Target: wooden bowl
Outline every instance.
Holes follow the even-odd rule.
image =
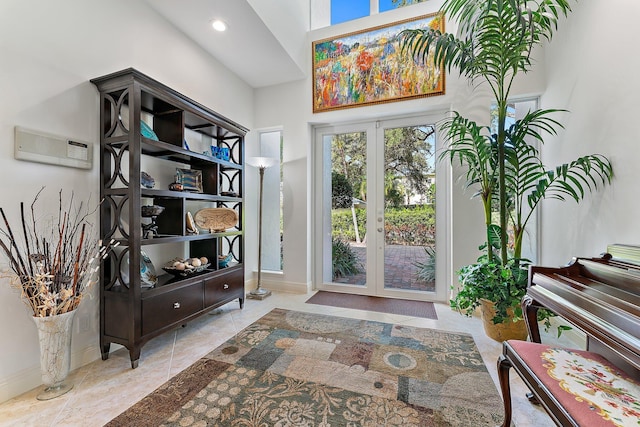
[[[207,229],[211,232],[222,232],[229,228],[234,227],[237,223],[239,218],[237,213],[235,210],[228,208],[204,208],[195,213],[194,220],[196,225],[201,228]]]

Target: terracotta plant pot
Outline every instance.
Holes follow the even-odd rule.
[[[524,319],[521,319],[515,322],[510,319],[513,315],[513,310],[507,310],[510,318],[502,323],[494,324],[492,320],[495,315],[495,307],[493,302],[482,298],[481,302],[481,312],[484,328],[486,335],[496,341],[500,342],[512,339],[521,340],[526,340],[528,333]]]

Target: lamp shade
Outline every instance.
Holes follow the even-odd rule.
[[[268,168],[273,166],[277,164],[278,163],[278,159],[266,157],[252,157],[247,159],[246,158],[246,163],[252,166],[259,168]]]

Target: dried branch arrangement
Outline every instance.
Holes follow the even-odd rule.
[[[36,195],[30,206],[30,214],[25,214],[24,202],[20,202],[20,212],[21,226],[16,236],[1,206],[0,213],[4,222],[4,229],[0,224],[0,247],[8,259],[10,267],[14,274],[11,279],[11,284],[20,290],[23,300],[32,311],[35,317],[51,316],[68,312],[77,308],[86,292],[96,281],[101,259],[105,257],[113,241],[105,246],[97,238],[92,225],[87,219],[96,212],[97,207],[91,211],[81,202],[76,209],[73,194],[67,203],[63,203],[62,191],[59,192],[58,214],[41,218],[36,214],[36,204],[44,186]]]

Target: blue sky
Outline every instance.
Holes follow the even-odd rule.
[[[370,0],[331,0],[331,23],[335,24],[355,19],[369,15],[370,5]],[[392,0],[379,0],[379,11],[382,12],[390,10],[396,7],[392,2]]]

